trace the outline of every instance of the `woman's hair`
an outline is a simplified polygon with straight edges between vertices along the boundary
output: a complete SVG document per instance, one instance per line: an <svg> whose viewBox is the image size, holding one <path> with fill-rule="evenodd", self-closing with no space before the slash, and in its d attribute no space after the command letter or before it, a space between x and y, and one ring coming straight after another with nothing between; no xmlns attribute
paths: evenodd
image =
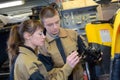
<svg viewBox="0 0 120 80"><path fill-rule="evenodd" d="M56 15L57 13L58 15L58 11L54 8L50 6L48 7L43 7L41 11L40 12L40 16L39 14L40 20L41 20L45 18L50 18Z"/></svg>
<svg viewBox="0 0 120 80"><path fill-rule="evenodd" d="M33 34L36 30L36 29L40 28L43 29L43 27L40 22L41 21L35 20L27 20L23 22L19 25L16 25L12 27L9 35L8 41L7 45L8 43L8 51L10 58L11 56L11 61L13 57L19 54L18 50L19 50L18 46L19 48L19 45L23 45L25 41L24 37L23 36L24 32L29 32L27 33Z"/></svg>

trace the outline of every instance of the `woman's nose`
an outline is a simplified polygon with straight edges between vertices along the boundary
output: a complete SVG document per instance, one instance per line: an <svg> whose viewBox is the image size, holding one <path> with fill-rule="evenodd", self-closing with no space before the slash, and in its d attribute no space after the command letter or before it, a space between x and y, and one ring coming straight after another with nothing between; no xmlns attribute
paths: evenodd
<svg viewBox="0 0 120 80"><path fill-rule="evenodd" d="M45 38L47 37L43 34L42 37Z"/></svg>

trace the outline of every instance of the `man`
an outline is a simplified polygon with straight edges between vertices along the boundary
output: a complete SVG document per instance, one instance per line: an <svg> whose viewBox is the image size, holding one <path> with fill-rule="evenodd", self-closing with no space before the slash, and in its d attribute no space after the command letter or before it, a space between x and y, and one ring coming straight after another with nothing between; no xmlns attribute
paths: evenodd
<svg viewBox="0 0 120 80"><path fill-rule="evenodd" d="M51 7L46 7L41 10L40 19L42 22L46 30L46 38L45 49L40 49L41 53L42 51L46 52L46 55L44 56L50 56L52 58L54 69L52 70L55 70L55 68L61 68L66 62L66 57L74 51L77 51L78 49L78 44L77 42L78 38L82 41L82 38L76 33L78 32L69 29L65 29L61 28L60 23L60 19L59 14L57 10ZM79 63L74 69L71 75L70 75L68 80L83 80L83 69L82 64L80 61ZM81 41L81 46L79 48L80 48L79 51L80 55L82 53L85 47L84 43L82 42Z"/></svg>

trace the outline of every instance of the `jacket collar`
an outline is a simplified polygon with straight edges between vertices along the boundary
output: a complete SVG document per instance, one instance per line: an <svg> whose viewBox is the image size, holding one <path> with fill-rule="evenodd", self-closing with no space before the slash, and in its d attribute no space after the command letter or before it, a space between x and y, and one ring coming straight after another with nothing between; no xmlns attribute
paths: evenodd
<svg viewBox="0 0 120 80"><path fill-rule="evenodd" d="M19 52L22 53L29 55L35 55L35 51L33 49L26 46L20 46L19 48Z"/></svg>
<svg viewBox="0 0 120 80"><path fill-rule="evenodd" d="M61 28L60 27L59 37L63 37L61 38L67 37L67 33L65 29ZM50 36L47 32L46 35L47 39L46 37L47 42L52 42L55 38Z"/></svg>

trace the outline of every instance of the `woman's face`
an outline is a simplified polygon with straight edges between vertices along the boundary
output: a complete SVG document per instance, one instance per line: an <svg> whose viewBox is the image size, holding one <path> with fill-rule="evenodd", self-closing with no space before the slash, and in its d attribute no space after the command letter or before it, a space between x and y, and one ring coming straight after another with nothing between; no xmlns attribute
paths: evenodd
<svg viewBox="0 0 120 80"><path fill-rule="evenodd" d="M45 41L45 35L43 34L43 30L42 29L38 29L34 32L35 33L31 35L30 39L33 46L43 46Z"/></svg>

